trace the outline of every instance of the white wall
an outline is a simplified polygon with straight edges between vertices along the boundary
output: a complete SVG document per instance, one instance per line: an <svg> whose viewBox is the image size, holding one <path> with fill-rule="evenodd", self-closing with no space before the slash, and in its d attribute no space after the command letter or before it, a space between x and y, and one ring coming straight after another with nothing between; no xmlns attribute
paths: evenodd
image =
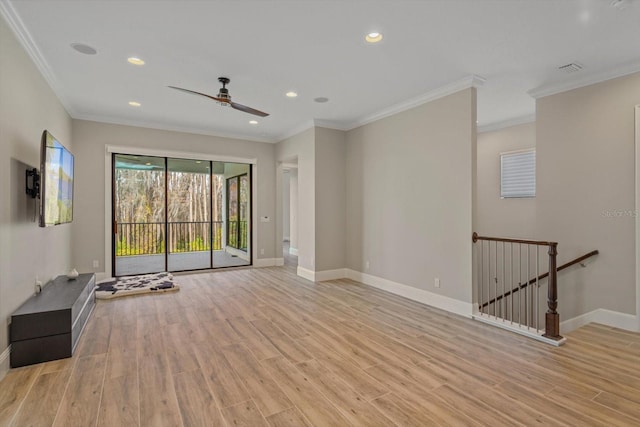
<svg viewBox="0 0 640 427"><path fill-rule="evenodd" d="M74 262L79 271L93 271L92 260L100 260L101 264L97 271L103 271L105 257L110 257L110 253L105 253L105 221L109 222L110 218L105 213L105 154L105 146L110 145L132 147L141 150L165 150L169 152L177 151L217 156L225 156L238 158L257 159L255 168L257 187L254 191L254 201L257 217L266 216L273 218L275 214L275 165L274 156L275 146L271 144L192 134L78 120L73 120L73 136L76 143L76 210L73 247ZM265 249L265 255L257 254L257 259L271 259L276 257L276 237L274 221L264 223L257 221L256 246Z"/></svg>
<svg viewBox="0 0 640 427"><path fill-rule="evenodd" d="M0 17L0 360L0 380L8 369L8 360L1 357L8 345L8 321L12 312L33 294L36 275L44 282L58 275L66 273L72 266L71 257L71 238L73 225L69 224L46 228L39 228L36 219L36 200L28 198L25 193L25 169L39 166L41 133L47 129L75 154L75 146L72 141L71 120L64 108L16 39L4 20Z"/></svg>
<svg viewBox="0 0 640 427"><path fill-rule="evenodd" d="M289 178L290 191L289 194L289 206L290 212L289 216L290 222L289 226L290 236L290 252L297 255L298 251L298 185L298 169L290 169Z"/></svg>
<svg viewBox="0 0 640 427"><path fill-rule="evenodd" d="M479 133L477 139L477 226L475 231L484 236L527 238L533 238L535 230L536 208L536 198L500 199L500 153L530 148L535 148L535 123L528 123L494 131Z"/></svg>
<svg viewBox="0 0 640 427"><path fill-rule="evenodd" d="M470 88L347 132L347 172L346 176L347 236L347 265L350 269L468 303L472 303L472 263L471 240L473 216L475 166L475 126L476 106L475 89ZM441 288L434 288L434 277L441 278Z"/></svg>
<svg viewBox="0 0 640 427"><path fill-rule="evenodd" d="M290 197L291 199L290 190L290 169L284 169L282 177L282 186L283 190L282 195L283 222L283 230L282 237L283 241L290 241Z"/></svg>
<svg viewBox="0 0 640 427"><path fill-rule="evenodd" d="M316 246L315 211L315 129L311 128L276 144L276 159L279 163L277 175L279 179L277 196L277 200L279 208L277 226L277 235L282 236L282 163L292 158L297 158L298 164L298 267L306 270L315 271ZM282 241L278 238L279 253L282 253Z"/></svg>
<svg viewBox="0 0 640 427"><path fill-rule="evenodd" d="M640 103L640 73L538 99L536 131L537 139L537 238L558 240L558 265L594 249L601 253L585 268L559 274L559 312L563 321L600 308L626 314L635 314L635 264L634 106Z"/></svg>

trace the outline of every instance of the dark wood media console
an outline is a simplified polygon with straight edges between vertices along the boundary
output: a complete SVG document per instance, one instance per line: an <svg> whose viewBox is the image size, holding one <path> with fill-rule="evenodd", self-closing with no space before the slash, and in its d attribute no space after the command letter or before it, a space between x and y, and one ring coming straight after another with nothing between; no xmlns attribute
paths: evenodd
<svg viewBox="0 0 640 427"><path fill-rule="evenodd" d="M44 287L41 293L32 296L12 314L10 329L11 351L10 361L12 368L64 358L72 356L80 336L95 306L95 274L82 274L76 279L69 279L65 276L59 276Z"/></svg>

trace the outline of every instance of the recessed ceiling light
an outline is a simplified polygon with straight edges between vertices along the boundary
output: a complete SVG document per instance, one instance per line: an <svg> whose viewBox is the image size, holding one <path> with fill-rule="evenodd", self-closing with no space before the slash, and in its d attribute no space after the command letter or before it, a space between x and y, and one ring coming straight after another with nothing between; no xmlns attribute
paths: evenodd
<svg viewBox="0 0 640 427"><path fill-rule="evenodd" d="M316 97L318 98L314 98L314 101L318 103L325 103L329 101L330 100L326 97Z"/></svg>
<svg viewBox="0 0 640 427"><path fill-rule="evenodd" d="M97 51L96 49L88 45L80 43L72 43L71 46L73 49L80 53L88 55L94 55L98 52Z"/></svg>
<svg viewBox="0 0 640 427"><path fill-rule="evenodd" d="M381 41L383 37L381 33L375 32L371 32L365 36L365 40L370 43L376 43Z"/></svg>
<svg viewBox="0 0 640 427"><path fill-rule="evenodd" d="M293 91L290 91L286 93L286 96L290 98L294 98L298 96L298 94L297 93Z"/></svg>
<svg viewBox="0 0 640 427"><path fill-rule="evenodd" d="M259 122L255 120L252 120L248 122L253 125L257 125L258 123Z"/></svg>
<svg viewBox="0 0 640 427"><path fill-rule="evenodd" d="M138 102L134 101L130 101L127 103L131 106L135 107L139 107L142 105Z"/></svg>
<svg viewBox="0 0 640 427"><path fill-rule="evenodd" d="M145 64L145 61L139 58L135 57L130 57L126 60L131 64L141 66Z"/></svg>

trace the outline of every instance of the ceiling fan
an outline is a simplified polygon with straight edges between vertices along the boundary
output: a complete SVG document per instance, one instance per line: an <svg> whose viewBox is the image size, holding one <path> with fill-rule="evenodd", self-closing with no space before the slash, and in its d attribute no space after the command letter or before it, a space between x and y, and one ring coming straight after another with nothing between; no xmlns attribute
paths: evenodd
<svg viewBox="0 0 640 427"><path fill-rule="evenodd" d="M197 95L203 96L213 100L224 106L228 105L237 110L262 117L268 116L269 114L238 103L232 101L227 88L226 85L230 83L230 79L226 77L219 77L218 80L222 85L217 96L210 95L191 90L173 86L167 86L170 88Z"/></svg>

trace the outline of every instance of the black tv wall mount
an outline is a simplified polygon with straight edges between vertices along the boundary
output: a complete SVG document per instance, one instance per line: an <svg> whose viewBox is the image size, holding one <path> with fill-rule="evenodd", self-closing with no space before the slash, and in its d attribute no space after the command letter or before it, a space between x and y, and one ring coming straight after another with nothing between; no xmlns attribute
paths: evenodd
<svg viewBox="0 0 640 427"><path fill-rule="evenodd" d="M40 176L39 172L37 168L33 168L25 170L26 174L25 176L26 194L33 198L40 197Z"/></svg>

